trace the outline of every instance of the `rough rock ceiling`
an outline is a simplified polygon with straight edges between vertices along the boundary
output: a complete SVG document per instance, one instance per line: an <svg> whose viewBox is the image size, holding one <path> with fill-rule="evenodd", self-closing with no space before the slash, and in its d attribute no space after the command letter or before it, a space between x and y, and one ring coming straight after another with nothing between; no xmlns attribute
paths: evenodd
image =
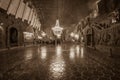
<svg viewBox="0 0 120 80"><path fill-rule="evenodd" d="M39 14L39 17L44 29L50 27L54 26L55 25L55 21L58 17L60 20L60 24L66 27L71 25L74 24L78 23L78 21L88 15L94 7L94 2L97 0L31 0L33 4L37 10L38 16Z"/></svg>

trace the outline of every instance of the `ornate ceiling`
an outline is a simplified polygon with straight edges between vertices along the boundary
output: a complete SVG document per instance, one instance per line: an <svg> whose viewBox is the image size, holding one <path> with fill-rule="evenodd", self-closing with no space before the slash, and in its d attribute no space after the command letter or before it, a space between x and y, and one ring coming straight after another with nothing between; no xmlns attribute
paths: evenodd
<svg viewBox="0 0 120 80"><path fill-rule="evenodd" d="M95 1L97 0L32 0L31 1L37 10L37 12L39 16L41 22L44 29L47 28L54 26L55 24L56 19L59 18L60 22L61 25L65 27L67 27L74 24L77 24L80 20L81 19L88 15L90 13L94 6L93 6ZM30 0L26 0L29 1L30 1Z"/></svg>

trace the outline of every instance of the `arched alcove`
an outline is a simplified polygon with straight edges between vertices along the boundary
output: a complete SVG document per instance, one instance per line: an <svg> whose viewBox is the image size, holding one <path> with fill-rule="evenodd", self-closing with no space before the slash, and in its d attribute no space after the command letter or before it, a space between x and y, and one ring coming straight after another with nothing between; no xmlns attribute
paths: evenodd
<svg viewBox="0 0 120 80"><path fill-rule="evenodd" d="M10 46L16 46L18 43L18 30L15 28L13 27L9 29L9 40Z"/></svg>
<svg viewBox="0 0 120 80"><path fill-rule="evenodd" d="M94 42L94 36L93 32L94 34L93 30L94 31L91 27L91 29L89 29L88 28L86 37L87 41L86 42L88 43L85 43L89 46L92 46Z"/></svg>

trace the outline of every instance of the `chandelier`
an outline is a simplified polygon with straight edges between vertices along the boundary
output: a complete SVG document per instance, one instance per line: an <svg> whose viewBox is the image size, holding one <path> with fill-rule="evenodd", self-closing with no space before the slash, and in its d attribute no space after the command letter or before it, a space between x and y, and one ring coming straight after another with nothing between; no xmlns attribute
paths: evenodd
<svg viewBox="0 0 120 80"><path fill-rule="evenodd" d="M57 38L60 38L62 33L63 29L61 26L60 28L59 19L56 20L56 24L52 29L55 36L56 34Z"/></svg>

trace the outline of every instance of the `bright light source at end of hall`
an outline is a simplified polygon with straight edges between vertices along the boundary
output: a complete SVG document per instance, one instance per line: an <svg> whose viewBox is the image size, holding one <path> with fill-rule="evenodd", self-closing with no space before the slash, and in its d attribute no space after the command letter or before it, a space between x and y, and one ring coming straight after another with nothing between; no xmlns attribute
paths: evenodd
<svg viewBox="0 0 120 80"><path fill-rule="evenodd" d="M76 39L79 39L79 35L77 33L75 36Z"/></svg>
<svg viewBox="0 0 120 80"><path fill-rule="evenodd" d="M69 35L72 37L74 37L74 33L73 32Z"/></svg>
<svg viewBox="0 0 120 80"><path fill-rule="evenodd" d="M43 31L41 35L44 37L46 36L46 33L44 32Z"/></svg>
<svg viewBox="0 0 120 80"><path fill-rule="evenodd" d="M58 36L56 37L59 38L60 38L62 33L63 29L61 26L60 28L59 19L57 19L56 22L55 26L52 28L54 35Z"/></svg>

